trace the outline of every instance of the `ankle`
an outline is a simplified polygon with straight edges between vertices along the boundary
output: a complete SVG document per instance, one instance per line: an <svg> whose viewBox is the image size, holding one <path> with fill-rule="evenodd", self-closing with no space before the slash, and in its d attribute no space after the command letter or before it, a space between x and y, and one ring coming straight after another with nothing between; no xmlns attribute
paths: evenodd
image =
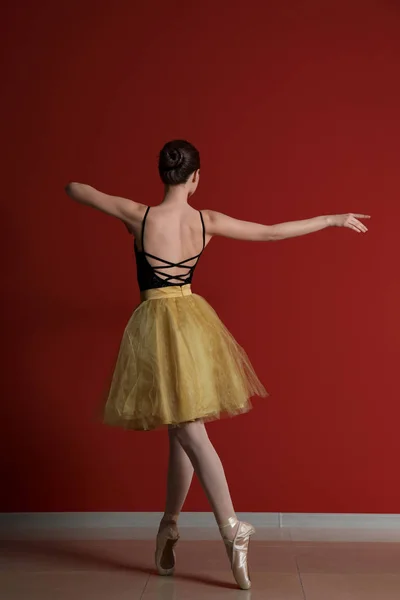
<svg viewBox="0 0 400 600"><path fill-rule="evenodd" d="M173 525L174 524L176 525L178 520L179 514L165 513L164 514L161 520L160 524L169 524Z"/></svg>
<svg viewBox="0 0 400 600"><path fill-rule="evenodd" d="M227 522L222 522L218 524L221 535L224 540L233 541L236 535L239 525L239 521L236 516L228 518Z"/></svg>

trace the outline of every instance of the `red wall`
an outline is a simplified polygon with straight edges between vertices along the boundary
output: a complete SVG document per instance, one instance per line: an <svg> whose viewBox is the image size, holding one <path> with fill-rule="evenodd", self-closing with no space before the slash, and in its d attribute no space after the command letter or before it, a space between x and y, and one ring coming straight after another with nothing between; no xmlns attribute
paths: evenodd
<svg viewBox="0 0 400 600"><path fill-rule="evenodd" d="M210 424L209 432L223 459L237 511L400 513L400 485L397 475L400 450L398 373L400 341L398 255L399 224L400 54L400 8L394 1L345 1L159 2L11 2L2 20L2 36L7 60L2 75L3 157L2 161L3 356L1 439L2 511L162 511L168 450L165 431L149 433L126 432L101 425L95 419L125 324L138 300L131 240L120 222L70 201L62 190L69 179L90 183L101 190L156 204L163 196L156 169L158 150L167 139L183 136L197 145L202 153L202 183L193 203L199 208L213 208L241 218L270 224L330 213L364 212L372 215L368 234L360 236L349 229L330 229L308 236L267 244L215 239L207 249L196 275L195 290L207 298L249 354L271 397L256 400L249 415ZM194 511L210 510L197 481L184 508Z"/></svg>

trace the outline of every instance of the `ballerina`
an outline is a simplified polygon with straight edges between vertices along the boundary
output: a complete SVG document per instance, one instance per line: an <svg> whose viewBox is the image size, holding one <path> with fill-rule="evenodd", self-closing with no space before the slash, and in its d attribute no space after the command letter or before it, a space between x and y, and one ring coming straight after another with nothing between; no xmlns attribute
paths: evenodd
<svg viewBox="0 0 400 600"><path fill-rule="evenodd" d="M187 203L198 187L200 176L200 158L198 150L184 139L166 143L159 154L159 174L166 188L163 200L157 207L103 193L88 185L72 182L65 187L70 198L120 219L133 237L141 302L130 317L123 334L104 410L104 423L134 430L153 430L160 427L168 427L169 441L169 460L165 511L157 533L155 560L158 572L163 575L172 575L175 567L175 545L179 538L177 523L195 471L211 505L225 545L235 580L241 589L251 588L247 557L250 538L256 531L252 525L238 520L232 502L222 463L207 434L205 423L224 414L234 415L249 411L251 396L269 396L256 374L247 355L205 299L192 292L191 284L195 269L205 248L214 236L256 241L275 241L308 234L333 226L349 228L359 233L366 233L367 227L358 219L369 219L369 215L349 213L340 215L326 215L298 221L267 225L239 220L212 210L197 211Z"/></svg>

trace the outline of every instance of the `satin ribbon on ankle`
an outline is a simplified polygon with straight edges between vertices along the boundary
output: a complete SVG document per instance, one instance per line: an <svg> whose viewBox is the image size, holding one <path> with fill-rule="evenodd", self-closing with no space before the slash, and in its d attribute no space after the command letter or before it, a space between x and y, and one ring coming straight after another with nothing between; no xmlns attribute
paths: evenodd
<svg viewBox="0 0 400 600"><path fill-rule="evenodd" d="M228 522L224 524L219 524L219 528L222 534L222 529L229 527L230 527L233 529L239 522L237 518L235 517L230 517L229 519L228 517Z"/></svg>

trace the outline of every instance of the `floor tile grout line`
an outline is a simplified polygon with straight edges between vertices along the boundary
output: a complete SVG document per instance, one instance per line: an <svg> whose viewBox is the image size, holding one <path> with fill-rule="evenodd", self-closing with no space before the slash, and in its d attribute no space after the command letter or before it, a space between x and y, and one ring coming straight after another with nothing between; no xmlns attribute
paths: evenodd
<svg viewBox="0 0 400 600"><path fill-rule="evenodd" d="M151 574L149 574L145 583L144 587L140 596L139 600L142 600L143 598L148 584L151 576Z"/></svg>
<svg viewBox="0 0 400 600"><path fill-rule="evenodd" d="M300 570L297 558L297 556L295 556L295 559L298 576L301 587L303 598L303 600L307 600L304 588Z"/></svg>

